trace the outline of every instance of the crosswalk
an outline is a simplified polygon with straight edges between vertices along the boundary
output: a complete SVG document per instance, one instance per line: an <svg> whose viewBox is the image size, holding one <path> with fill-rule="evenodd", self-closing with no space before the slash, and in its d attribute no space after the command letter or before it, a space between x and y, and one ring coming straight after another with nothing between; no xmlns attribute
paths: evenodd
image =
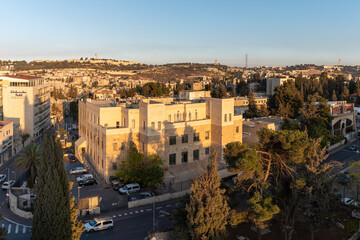
<svg viewBox="0 0 360 240"><path fill-rule="evenodd" d="M31 233L31 227L25 225L12 223L7 222L5 223L1 223L1 227L7 229L7 233L10 234L22 234Z"/></svg>

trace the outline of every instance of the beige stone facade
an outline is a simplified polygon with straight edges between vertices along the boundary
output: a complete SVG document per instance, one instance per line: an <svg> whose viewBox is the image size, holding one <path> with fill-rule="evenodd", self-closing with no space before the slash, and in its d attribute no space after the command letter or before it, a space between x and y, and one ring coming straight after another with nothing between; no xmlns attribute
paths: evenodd
<svg viewBox="0 0 360 240"><path fill-rule="evenodd" d="M199 161L208 161L215 150L219 161L222 161L223 147L228 143L234 141L242 141L242 115L234 115L234 98L220 99L209 98L193 101L175 101L169 98L163 99L145 99L137 103L126 103L119 104L109 101L96 101L88 100L79 102L79 138L76 151L80 154L86 155L101 174L106 180L117 171L120 162L126 160L127 151L131 141L136 144L140 152L147 154L158 154L163 161L163 166L170 170L180 165L184 165Z"/></svg>

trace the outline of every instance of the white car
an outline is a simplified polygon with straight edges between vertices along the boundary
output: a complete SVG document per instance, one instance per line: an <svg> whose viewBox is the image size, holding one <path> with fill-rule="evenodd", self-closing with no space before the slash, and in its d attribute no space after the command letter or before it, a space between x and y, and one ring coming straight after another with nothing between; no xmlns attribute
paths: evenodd
<svg viewBox="0 0 360 240"><path fill-rule="evenodd" d="M13 180L9 180L11 181L4 182L2 186L2 189L10 189L15 183L15 181Z"/></svg>
<svg viewBox="0 0 360 240"><path fill-rule="evenodd" d="M0 174L0 183L3 183L5 180L6 179L6 175L4 174Z"/></svg>
<svg viewBox="0 0 360 240"><path fill-rule="evenodd" d="M87 232L91 232L96 231L110 229L113 227L113 219L111 218L104 218L100 219L95 219L85 224L84 223L84 227Z"/></svg>
<svg viewBox="0 0 360 240"><path fill-rule="evenodd" d="M82 167L78 167L73 169L72 169L68 172L71 174L81 174L86 173L88 172L86 168Z"/></svg>
<svg viewBox="0 0 360 240"><path fill-rule="evenodd" d="M121 194L125 194L129 195L133 193L139 192L140 190L140 185L137 183L129 183L131 184L126 184L126 185L119 189L119 191Z"/></svg>
<svg viewBox="0 0 360 240"><path fill-rule="evenodd" d="M359 206L359 203L354 200L350 198L343 198L342 201L344 204L352 206Z"/></svg>
<svg viewBox="0 0 360 240"><path fill-rule="evenodd" d="M93 178L95 177L91 174L85 174L81 176L76 178L76 180L77 182L82 181Z"/></svg>

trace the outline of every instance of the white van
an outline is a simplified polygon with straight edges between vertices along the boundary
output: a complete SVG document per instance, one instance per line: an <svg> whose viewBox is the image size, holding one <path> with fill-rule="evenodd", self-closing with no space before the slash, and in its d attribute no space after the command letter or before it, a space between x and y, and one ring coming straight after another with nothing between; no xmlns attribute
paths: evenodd
<svg viewBox="0 0 360 240"><path fill-rule="evenodd" d="M113 219L109 217L110 218L107 218L95 219L85 224L84 227L87 232L91 232L103 230L109 229L113 228Z"/></svg>
<svg viewBox="0 0 360 240"><path fill-rule="evenodd" d="M129 183L131 184L127 184L118 190L122 194L128 194L128 195L132 193L135 193L140 191L140 185L137 183Z"/></svg>
<svg viewBox="0 0 360 240"><path fill-rule="evenodd" d="M76 178L76 180L77 182L89 179L94 178L92 174L85 174L81 176Z"/></svg>

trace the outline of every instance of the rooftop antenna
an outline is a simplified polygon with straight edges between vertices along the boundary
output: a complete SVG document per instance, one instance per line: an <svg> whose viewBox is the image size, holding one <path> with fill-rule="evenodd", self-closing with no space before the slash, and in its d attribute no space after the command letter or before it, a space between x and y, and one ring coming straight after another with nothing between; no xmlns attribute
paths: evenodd
<svg viewBox="0 0 360 240"><path fill-rule="evenodd" d="M245 57L246 57L245 61L246 59L246 63L245 68L249 67L248 66L248 55L247 52Z"/></svg>

